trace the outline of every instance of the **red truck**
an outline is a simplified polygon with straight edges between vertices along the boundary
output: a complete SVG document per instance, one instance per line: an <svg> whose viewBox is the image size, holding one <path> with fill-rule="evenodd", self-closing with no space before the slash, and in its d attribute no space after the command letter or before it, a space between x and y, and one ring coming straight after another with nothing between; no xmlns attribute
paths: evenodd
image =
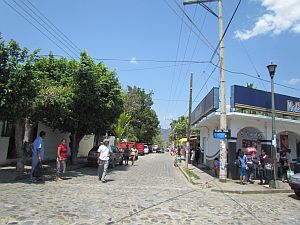
<svg viewBox="0 0 300 225"><path fill-rule="evenodd" d="M120 142L118 146L121 151L124 152L124 150L126 147L127 144L129 149L130 149L134 147L136 147L138 151L139 156L140 155L144 155L144 145L143 143L127 142Z"/></svg>
<svg viewBox="0 0 300 225"><path fill-rule="evenodd" d="M130 149L134 147L135 146L135 142L120 142L118 146L121 151L124 152L124 150L126 147L127 144L129 149Z"/></svg>
<svg viewBox="0 0 300 225"><path fill-rule="evenodd" d="M138 154L143 155L144 155L144 144L142 143L138 143L137 142L136 147L138 151Z"/></svg>

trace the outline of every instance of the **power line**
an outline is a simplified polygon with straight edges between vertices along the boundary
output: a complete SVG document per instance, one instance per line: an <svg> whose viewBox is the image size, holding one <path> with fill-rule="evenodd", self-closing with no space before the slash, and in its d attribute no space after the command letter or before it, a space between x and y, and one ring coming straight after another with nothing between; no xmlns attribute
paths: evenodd
<svg viewBox="0 0 300 225"><path fill-rule="evenodd" d="M46 26L48 27L57 35L67 44L76 52L80 54L80 50L81 51L66 35L60 30L36 7L28 0L26 0L31 6L31 7L26 4L26 2L21 1L30 11L34 13L34 15L38 17L41 21L43 21ZM41 15L40 17L36 12L35 12L36 11ZM34 9L36 10L34 12L33 8Z"/></svg>
<svg viewBox="0 0 300 225"><path fill-rule="evenodd" d="M212 50L214 50L214 47L213 46L202 32L194 22L184 10L178 3L174 0L175 3L178 7L184 14L190 22L196 29L200 34L203 37L201 38L200 38L206 46Z"/></svg>
<svg viewBox="0 0 300 225"><path fill-rule="evenodd" d="M240 44L245 52L248 59L251 65L255 71L257 76L260 80L263 87L266 92L267 90L258 72L256 67L255 66L251 57L247 49L243 43L244 42L239 41ZM226 14L226 9L224 6L223 8ZM234 25L233 26L237 29Z"/></svg>
<svg viewBox="0 0 300 225"><path fill-rule="evenodd" d="M163 63L180 63L203 64L210 63L209 61L205 61L187 60L165 60L147 59L135 59L136 62L146 62ZM130 62L133 60L131 59L110 58L93 58L94 60L105 61L115 61L126 62Z"/></svg>
<svg viewBox="0 0 300 225"><path fill-rule="evenodd" d="M120 71L124 72L123 71L125 72L130 71L140 71L147 70L162 69L166 68L177 67L183 65L183 66L192 64L194 63L178 64L175 63L175 64L165 66L149 67L142 68L130 69L118 69L119 73ZM207 63L209 63L208 61ZM171 93L170 94L171 96Z"/></svg>
<svg viewBox="0 0 300 225"><path fill-rule="evenodd" d="M11 5L5 0L2 1L7 5L14 11L29 23L34 27L47 38L55 45L64 52L71 58L73 58L67 51L58 44L50 37L45 33L29 20L21 13L15 8Z"/></svg>
<svg viewBox="0 0 300 225"><path fill-rule="evenodd" d="M190 25L190 30L188 38L185 49L183 60L185 60L188 47L189 44L192 31L192 27ZM180 82L181 78L180 80L182 73L182 68L183 68L181 65L179 75L176 85L174 93L174 96L176 96L178 88L178 86ZM197 8L196 6L193 17L194 20L196 14ZM185 80L185 79L187 76L186 77L184 73L183 77L184 75L184 80L182 84L184 84ZM175 106L173 107L176 107L176 103Z"/></svg>
<svg viewBox="0 0 300 225"><path fill-rule="evenodd" d="M212 71L205 81L201 88L198 92L196 96L193 100L192 102L194 103L198 97L200 93L201 93L203 89L206 85L208 81L211 77L215 71L217 67L218 66L214 66L213 70ZM185 116L188 111L188 109L187 109L184 114Z"/></svg>
<svg viewBox="0 0 300 225"><path fill-rule="evenodd" d="M178 56L180 45L182 32L183 22L183 16L185 15L182 15L181 22L180 30L179 35L179 37L177 45L176 56L175 60L177 61L178 60ZM169 94L169 101L171 98L173 90L173 86L175 75L176 67L174 67L172 75L172 79L171 86ZM166 112L166 116L169 112L169 110L170 102L168 102L167 105ZM174 63L174 66L178 64Z"/></svg>
<svg viewBox="0 0 300 225"><path fill-rule="evenodd" d="M195 45L195 49L194 47L192 55L191 57L191 60L193 60L197 46L198 46L199 39L197 39L197 41ZM207 10L206 13L205 13L203 21L201 25L200 30L202 30L204 26L204 24L206 20L207 14ZM181 86L183 89L183 85L185 84L188 77L189 76L185 76L185 78ZM190 65L187 69L185 74L189 74L188 73L190 69ZM206 72L204 71L203 71L202 75ZM207 68L206 66L206 68L205 71ZM200 77L202 76L197 76Z"/></svg>
<svg viewBox="0 0 300 225"><path fill-rule="evenodd" d="M233 19L238 9L241 2L241 0L239 0L239 1L233 13L233 15L232 15L230 20L221 38L218 43L218 44L215 49L211 58L210 61L212 61L219 48L220 45L226 34L229 27L230 26Z"/></svg>
<svg viewBox="0 0 300 225"><path fill-rule="evenodd" d="M13 0L15 4L19 6L26 14L34 20L41 26L51 35L59 42L64 46L71 52L76 56L77 56L77 53L75 52L71 49L64 43L46 27L33 16L31 16L33 15L29 12L22 6L17 2L14 0Z"/></svg>
<svg viewBox="0 0 300 225"><path fill-rule="evenodd" d="M206 85L208 81L211 77L215 71L217 67L218 66L214 66L214 67L210 74L207 78L199 91L195 97L193 101L194 102L195 102L199 95L202 91L203 89Z"/></svg>
<svg viewBox="0 0 300 225"><path fill-rule="evenodd" d="M199 35L198 33L193 30L192 32L204 43L207 47L213 51L214 49L214 48L210 43L210 45L206 43L204 38L200 36ZM176 16L180 18L185 25L189 27L189 24L188 26L187 22L184 21L183 18L182 18L178 15L177 11L173 9L173 7L166 1L168 0L164 0L164 1L173 12Z"/></svg>
<svg viewBox="0 0 300 225"><path fill-rule="evenodd" d="M224 70L225 71L232 74L236 74L245 76L250 77L255 79L259 79L265 82L270 83L272 82L270 81L265 79L259 78L257 76L242 72L233 71L228 69L223 68ZM300 91L300 89L291 87L286 85L280 84L275 82L274 85L275 83L278 87L279 86L293 90ZM211 63L212 64L219 68L220 68L217 64Z"/></svg>

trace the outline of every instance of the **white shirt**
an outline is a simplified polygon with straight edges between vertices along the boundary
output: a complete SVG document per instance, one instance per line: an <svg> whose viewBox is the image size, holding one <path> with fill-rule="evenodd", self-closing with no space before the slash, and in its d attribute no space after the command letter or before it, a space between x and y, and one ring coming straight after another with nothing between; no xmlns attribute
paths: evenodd
<svg viewBox="0 0 300 225"><path fill-rule="evenodd" d="M109 156L111 151L111 148L109 146L101 145L98 150L98 151L100 154L100 155L99 159L102 160L106 161L109 160Z"/></svg>

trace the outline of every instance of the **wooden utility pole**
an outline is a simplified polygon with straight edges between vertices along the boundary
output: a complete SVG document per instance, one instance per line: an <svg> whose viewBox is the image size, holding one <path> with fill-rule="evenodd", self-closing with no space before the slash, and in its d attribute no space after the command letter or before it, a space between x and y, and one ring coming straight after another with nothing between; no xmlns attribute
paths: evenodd
<svg viewBox="0 0 300 225"><path fill-rule="evenodd" d="M186 167L188 170L188 164L190 156L190 142L191 126L191 121L192 105L192 98L193 82L193 73L191 73L190 78L190 85L189 102L189 113L188 120L187 137L186 154Z"/></svg>
<svg viewBox="0 0 300 225"><path fill-rule="evenodd" d="M218 1L218 14L219 26L219 30L220 46L219 44L220 52L220 130L227 131L226 112L226 96L225 92L226 88L225 82L224 67L224 49L223 30L223 26L222 5L222 0L183 0L183 5L190 4L198 4L202 3ZM225 182L226 182L227 176L227 158L226 139L220 139L220 167L219 180Z"/></svg>

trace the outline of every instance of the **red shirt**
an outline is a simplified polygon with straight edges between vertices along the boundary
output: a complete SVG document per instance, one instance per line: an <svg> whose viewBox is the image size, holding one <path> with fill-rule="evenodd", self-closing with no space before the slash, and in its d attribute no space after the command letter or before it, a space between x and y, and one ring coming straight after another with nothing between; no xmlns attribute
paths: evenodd
<svg viewBox="0 0 300 225"><path fill-rule="evenodd" d="M60 158L65 159L67 158L67 146L65 144L61 144L59 145L60 151Z"/></svg>

